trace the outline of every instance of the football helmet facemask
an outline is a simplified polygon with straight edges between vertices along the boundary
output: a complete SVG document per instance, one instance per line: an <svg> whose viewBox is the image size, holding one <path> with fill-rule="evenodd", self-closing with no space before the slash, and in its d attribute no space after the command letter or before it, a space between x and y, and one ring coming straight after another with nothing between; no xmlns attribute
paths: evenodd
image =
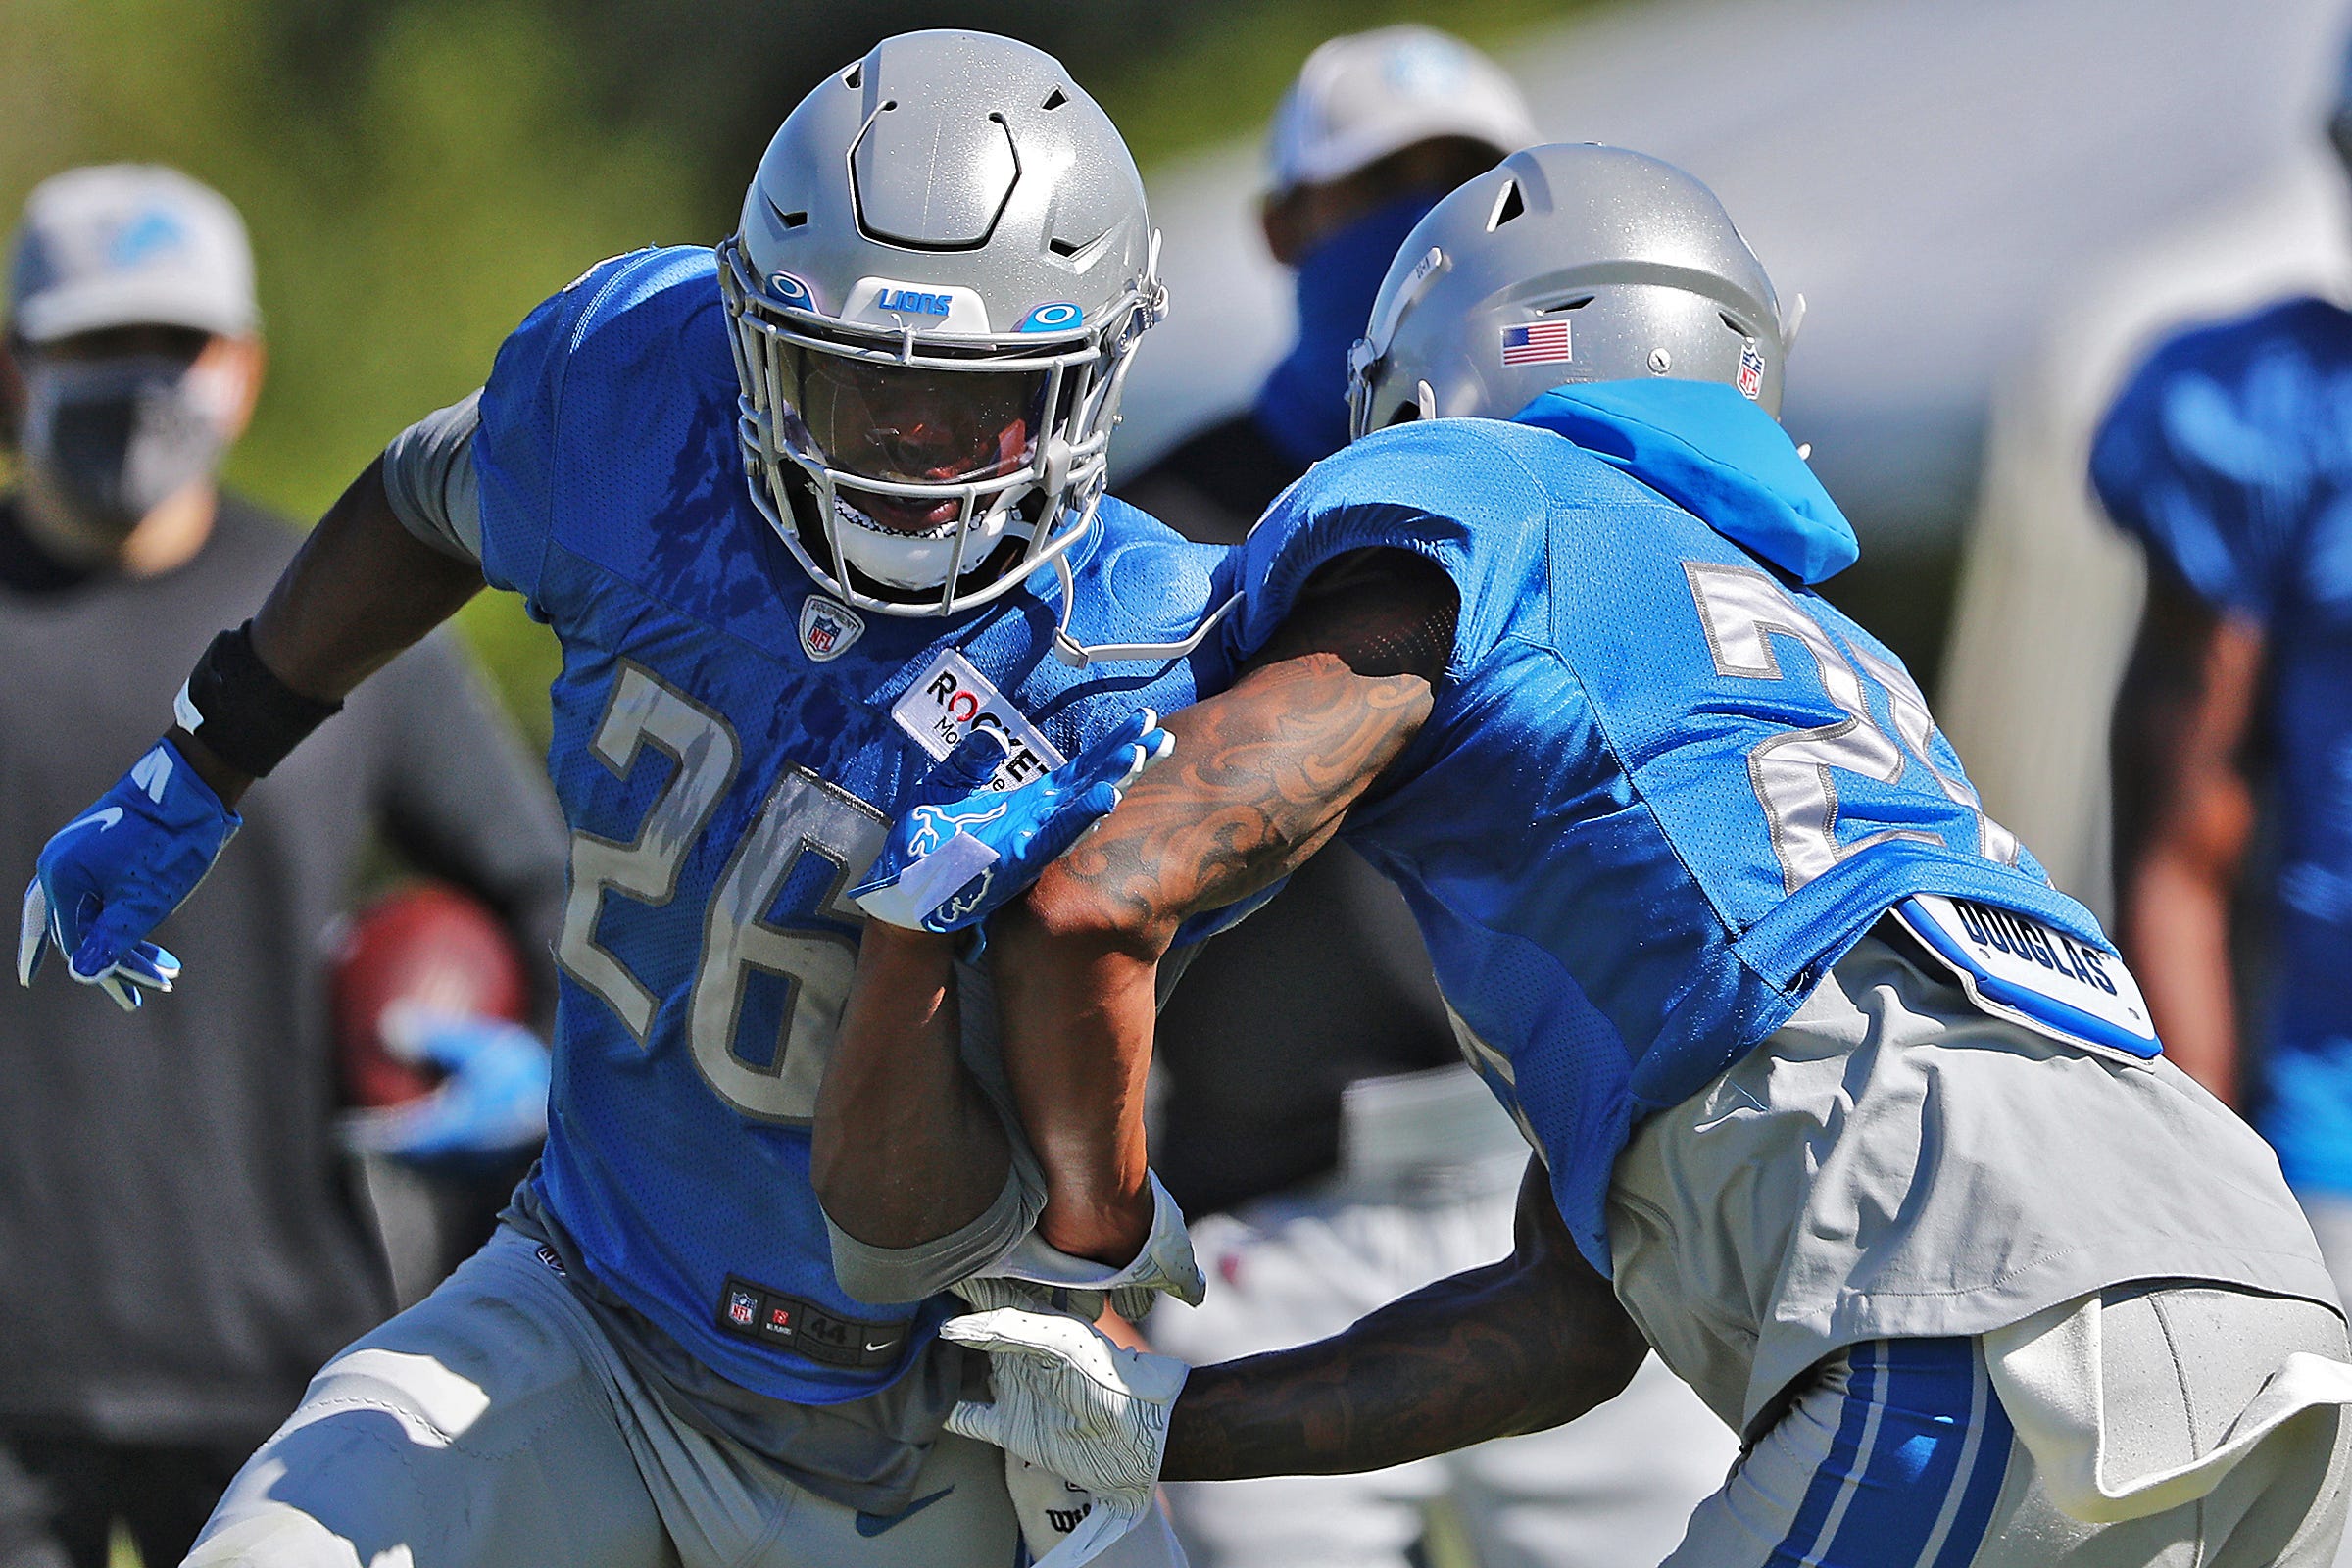
<svg viewBox="0 0 2352 1568"><path fill-rule="evenodd" d="M804 567L829 591L859 608L901 615L952 614L1001 597L1083 536L1106 483L1106 446L1134 345L1165 310L1141 181L1116 128L1051 57L1015 41L979 33L934 30L894 37L809 93L775 135L747 195L739 231L719 248L719 274L740 379L740 432L753 498Z"/></svg>

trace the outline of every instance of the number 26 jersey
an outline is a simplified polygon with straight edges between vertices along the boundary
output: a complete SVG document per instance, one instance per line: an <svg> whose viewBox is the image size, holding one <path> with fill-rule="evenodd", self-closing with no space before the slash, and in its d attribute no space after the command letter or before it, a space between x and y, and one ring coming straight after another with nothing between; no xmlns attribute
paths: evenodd
<svg viewBox="0 0 2352 1568"><path fill-rule="evenodd" d="M860 1303L840 1289L808 1173L813 1100L851 983L860 915L843 895L869 863L915 782L974 723L999 724L1013 742L1000 780L1017 783L1077 753L1141 706L1173 710L1219 684L1216 648L1186 659L1067 668L1050 651L1060 601L1050 567L996 604L954 617L899 617L852 610L808 578L750 500L737 436L737 388L710 251L676 247L611 260L542 306L507 340L481 397L472 448L483 571L558 632L564 664L552 687L550 772L572 835L549 1136L534 1195L598 1282L732 1383L779 1398L821 1404L868 1395L907 1366L943 1308ZM1090 644L1179 641L1221 601L1228 561L1108 499L1070 559L1078 586L1070 630Z"/></svg>

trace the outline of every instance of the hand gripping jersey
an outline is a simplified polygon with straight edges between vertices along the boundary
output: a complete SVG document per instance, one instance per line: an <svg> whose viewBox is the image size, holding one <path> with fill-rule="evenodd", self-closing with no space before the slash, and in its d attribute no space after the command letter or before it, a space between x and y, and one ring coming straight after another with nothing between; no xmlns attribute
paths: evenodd
<svg viewBox="0 0 2352 1568"><path fill-rule="evenodd" d="M1511 422L1450 418L1391 427L1324 461L1282 497L1246 545L1238 650L1260 647L1318 565L1348 551L1386 546L1415 551L1446 570L1462 598L1454 650L1425 728L1344 828L1348 841L1403 888L1428 943L1463 1047L1546 1160L1561 1211L1592 1264L1610 1268L1601 1208L1611 1167L1636 1121L1693 1093L1789 1016L1818 977L1889 908L1916 894L1950 895L2025 913L2103 955L2110 951L2087 910L2053 890L2007 833L1983 816L1957 759L1895 656L1803 585L1851 562L1852 534L1771 419L1727 386L1663 380L1563 388L1540 398Z"/></svg>
<svg viewBox="0 0 2352 1568"><path fill-rule="evenodd" d="M481 400L474 448L485 575L517 593L562 638L549 766L572 838L551 1119L537 1195L598 1280L731 1382L803 1404L850 1399L887 1383L944 1311L860 1304L839 1289L808 1173L812 1102L852 978L859 917L847 899L914 781L973 724L1001 725L1013 744L999 778L1019 782L1075 753L1140 706L1180 709L1209 682L1217 656L1070 669L1050 654L1059 596L1050 569L997 604L953 620L856 613L815 589L749 500L735 430L737 392L710 251L679 247L606 262L537 310L505 343ZM1108 500L1076 554L1075 636L1094 643L1180 639L1218 603L1224 552L1192 545Z"/></svg>
<svg viewBox="0 0 2352 1568"><path fill-rule="evenodd" d="M2352 315L2328 302L2303 298L2173 338L2133 376L2103 422L2092 451L2092 480L2110 516L2147 545L2153 564L2219 612L2258 621L2267 637L2267 703L2278 836L2277 1000L2268 1028L2267 1096L2256 1116L2294 1187L2352 1193Z"/></svg>

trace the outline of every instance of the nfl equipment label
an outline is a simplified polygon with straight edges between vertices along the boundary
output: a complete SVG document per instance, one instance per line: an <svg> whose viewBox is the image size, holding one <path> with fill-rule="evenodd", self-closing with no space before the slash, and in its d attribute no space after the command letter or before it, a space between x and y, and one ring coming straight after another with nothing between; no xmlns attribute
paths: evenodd
<svg viewBox="0 0 2352 1568"><path fill-rule="evenodd" d="M1977 902L1918 894L1897 906L1893 913L1938 962L1952 971L1984 1010L2051 1037L2142 1066L2162 1050L2140 990L2121 959L2018 913Z"/></svg>
<svg viewBox="0 0 2352 1568"><path fill-rule="evenodd" d="M807 1300L732 1275L725 1282L718 1305L717 1326L734 1336L775 1348L782 1348L820 1362L851 1367L879 1367L894 1364L908 1339L908 1323L879 1324L834 1317Z"/></svg>
<svg viewBox="0 0 2352 1568"><path fill-rule="evenodd" d="M848 650L866 630L862 618L846 607L820 595L810 595L804 603L799 621L800 640L807 658L818 662L829 662Z"/></svg>
<svg viewBox="0 0 2352 1568"><path fill-rule="evenodd" d="M997 790L1017 789L1065 760L1019 710L1006 702L988 679L955 649L942 649L891 709L891 718L936 760L943 759L974 728L985 725L999 730L1008 745L1008 754L990 781Z"/></svg>

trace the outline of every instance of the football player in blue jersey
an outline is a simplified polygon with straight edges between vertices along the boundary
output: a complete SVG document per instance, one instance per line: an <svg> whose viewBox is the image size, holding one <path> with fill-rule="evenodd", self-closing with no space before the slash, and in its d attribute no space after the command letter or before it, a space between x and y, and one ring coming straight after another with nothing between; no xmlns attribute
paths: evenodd
<svg viewBox="0 0 2352 1568"><path fill-rule="evenodd" d="M1353 442L1284 494L1246 544L1235 685L1168 720L1179 749L989 932L1008 992L1007 1050L1085 1066L1073 1079L1016 1061L1025 1102L1150 1050L1150 970L1181 920L1259 889L1337 832L1402 887L1427 939L1461 1045L1542 1155L1513 1259L1425 1289L1322 1344L1190 1371L1110 1345L1078 1319L1005 1306L947 1326L993 1355L993 1399L961 1405L950 1423L1106 1487L1367 1468L1565 1420L1615 1392L1648 1344L1744 1439L1744 1455L1668 1560L1675 1567L2328 1562L2343 1526L2352 1378L2342 1318L2311 1235L2260 1139L2161 1055L2136 986L2094 922L1989 818L1900 662L1812 589L1856 557L1854 534L1777 422L1785 330L1770 281L1711 193L1677 169L1621 149L1556 146L1517 154L1445 198L1404 243L1353 358Z"/></svg>
<svg viewBox="0 0 2352 1568"><path fill-rule="evenodd" d="M947 1282L991 1267L1052 1286L1199 1293L1179 1220L1139 1169L1095 1211L1056 1211L1057 1250L1030 1233L1045 1192L1034 1160L954 1052L901 1066L949 1081L953 1146L980 1174L914 1216L923 1237L953 1229L958 1250L902 1255L887 1203L859 1212L869 1229L831 1235L811 1186L888 1185L877 1147L812 1144L811 1128L868 902L911 925L983 910L1106 808L1154 747L1151 714L1218 685L1220 654L1184 637L1212 617L1228 562L1102 497L1105 446L1134 346L1163 308L1140 178L1111 122L1050 57L1001 37L938 31L894 38L816 86L780 128L749 188L738 232L718 246L646 250L601 263L535 311L507 340L482 390L404 432L332 508L255 618L217 640L182 690L169 734L46 848L25 901L20 972L51 964L132 1004L172 986L179 966L151 937L237 829L236 801L369 673L489 583L520 594L563 642L549 768L573 837L548 1144L495 1239L429 1298L340 1354L230 1488L190 1560L202 1564L974 1565L1080 1556L1103 1531L1066 1482L941 1429L968 1353L937 1339ZM897 842L887 827L987 781L1002 793ZM1114 1548L1129 1563L1180 1561L1156 1518ZM984 977L967 969L942 1012L985 1019Z"/></svg>
<svg viewBox="0 0 2352 1568"><path fill-rule="evenodd" d="M2090 477L2109 517L2143 543L2150 571L2139 634L2114 715L2112 773L2120 941L2143 974L2171 1054L2223 1099L2247 1105L2309 1212L2340 1288L2352 1288L2352 313L2326 298L2300 297L2176 334L2135 370L2101 422L2091 451ZM2276 865L2265 901L2271 960L2253 1066L2240 1060L2236 955L2248 947L2234 908L2265 787L2277 829ZM2352 60L2347 60L2328 128L2339 156L2352 164Z"/></svg>

